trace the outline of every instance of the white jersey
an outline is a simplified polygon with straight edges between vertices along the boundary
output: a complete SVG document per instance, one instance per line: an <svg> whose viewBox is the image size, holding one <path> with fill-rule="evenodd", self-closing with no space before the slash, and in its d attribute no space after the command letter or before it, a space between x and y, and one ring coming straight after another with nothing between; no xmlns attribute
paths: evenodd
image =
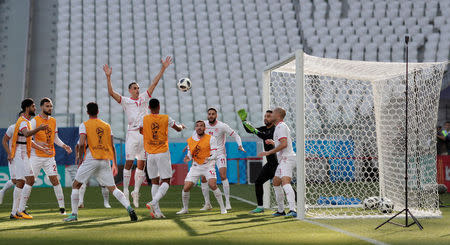
<svg viewBox="0 0 450 245"><path fill-rule="evenodd" d="M34 117L30 122L31 126L31 129L35 129L36 127L36 121ZM37 157L36 152L36 151L33 147L31 150L31 156ZM58 129L56 125L55 130L55 134L59 133L58 132ZM56 137L55 135L55 139L56 141ZM41 115L36 115L39 116Z"/></svg>
<svg viewBox="0 0 450 245"><path fill-rule="evenodd" d="M90 152L89 147L86 148L85 156L84 160L99 160L94 158ZM79 132L80 136L82 134L87 135L86 130L86 126L85 128L84 122L80 124L79 128ZM78 145L80 144L80 140L79 139L77 143ZM113 136L112 130L111 132L111 136ZM86 145L87 143L87 137L86 139Z"/></svg>
<svg viewBox="0 0 450 245"><path fill-rule="evenodd" d="M27 123L26 121L22 121L19 127L19 135L17 139L18 142L26 142L26 138L25 136L21 136L21 130L25 128L27 128ZM9 142L9 146L11 150L12 143L12 140L15 128L15 124L13 124L9 126L6 132L6 135L10 138ZM26 149L26 144L16 144L16 151L25 151ZM26 117L22 117L24 118L27 120L29 120L25 118Z"/></svg>
<svg viewBox="0 0 450 245"><path fill-rule="evenodd" d="M138 98L137 99L133 99L129 97L127 97L121 96L121 99L119 103L121 104L126 114L128 122L128 130L138 130L140 122L142 121L144 116L149 113L148 105L148 101L149 101L151 97L147 90L146 92L140 94Z"/></svg>
<svg viewBox="0 0 450 245"><path fill-rule="evenodd" d="M284 138L287 139L287 147L278 152L277 151L277 156L279 160L283 157L289 157L296 156L295 152L293 150L291 135L290 129L289 128L285 122L281 121L276 126L274 133L273 139L275 143L275 148L280 144L280 140Z"/></svg>
<svg viewBox="0 0 450 245"><path fill-rule="evenodd" d="M226 155L226 150L225 145L227 136L233 136L237 142L238 146L242 146L242 142L240 136L228 125L227 124L217 120L216 121L215 125L211 125L208 120L203 121L205 122L206 128L205 133L215 137L216 141L217 149L217 154L220 155ZM195 132L194 130L194 134L196 134Z"/></svg>

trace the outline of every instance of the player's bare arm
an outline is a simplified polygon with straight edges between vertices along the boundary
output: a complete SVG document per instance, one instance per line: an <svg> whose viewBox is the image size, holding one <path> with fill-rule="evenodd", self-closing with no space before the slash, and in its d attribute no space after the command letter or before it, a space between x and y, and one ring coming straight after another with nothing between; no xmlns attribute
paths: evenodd
<svg viewBox="0 0 450 245"><path fill-rule="evenodd" d="M179 132L186 128L186 126L182 124L179 125L175 124L171 127L178 132Z"/></svg>
<svg viewBox="0 0 450 245"><path fill-rule="evenodd" d="M87 139L85 134L80 134L79 144L78 157L80 166L81 165L83 161L83 151L81 150L84 145L85 147L86 139Z"/></svg>
<svg viewBox="0 0 450 245"><path fill-rule="evenodd" d="M34 135L38 132L42 130L44 130L48 128L48 125L46 124L42 124L40 125L34 129L30 130L29 130L26 128L22 129L21 132L25 137L29 137Z"/></svg>
<svg viewBox="0 0 450 245"><path fill-rule="evenodd" d="M160 71L155 78L154 78L147 91L150 96L151 96L154 90L158 84L164 73L167 67L171 64L172 64L172 57L168 56L165 60L161 59L162 66Z"/></svg>
<svg viewBox="0 0 450 245"><path fill-rule="evenodd" d="M119 103L121 102L121 95L116 92L113 90L111 81L112 67L109 67L106 63L103 67L103 69L105 73L107 80L108 94L113 98Z"/></svg>
<svg viewBox="0 0 450 245"><path fill-rule="evenodd" d="M272 150L259 153L258 156L261 157L273 154L278 152L282 150L287 147L287 140L286 138L282 138L281 140L280 138L280 144ZM265 141L267 142L270 140ZM273 140L272 141L273 143Z"/></svg>
<svg viewBox="0 0 450 245"><path fill-rule="evenodd" d="M116 155L116 151L115 146L113 142L114 142L114 137L115 136L111 135L111 145L113 152L113 158L112 162L113 160L112 170L113 176L116 176L118 173L118 169Z"/></svg>
<svg viewBox="0 0 450 245"><path fill-rule="evenodd" d="M2 143L3 147L6 153L7 153L8 161L11 161L12 160L11 153L9 148L9 144L8 143L10 139L11 138L6 135L6 134L3 136Z"/></svg>

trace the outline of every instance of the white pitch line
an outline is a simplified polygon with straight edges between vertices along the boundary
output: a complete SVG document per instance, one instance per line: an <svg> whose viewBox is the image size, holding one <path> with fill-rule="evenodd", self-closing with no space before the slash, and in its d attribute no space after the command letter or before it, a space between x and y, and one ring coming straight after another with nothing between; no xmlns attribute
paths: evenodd
<svg viewBox="0 0 450 245"><path fill-rule="evenodd" d="M298 221L302 221L315 225L320 226L327 229L331 230L350 236L367 242L371 244L380 245L387 245L387 243L386 243L356 234L330 225L321 223L316 221L314 221L307 219L303 219L305 220L300 220ZM257 206L257 203L253 202L237 196L231 195L230 196L230 197L245 203L252 205Z"/></svg>

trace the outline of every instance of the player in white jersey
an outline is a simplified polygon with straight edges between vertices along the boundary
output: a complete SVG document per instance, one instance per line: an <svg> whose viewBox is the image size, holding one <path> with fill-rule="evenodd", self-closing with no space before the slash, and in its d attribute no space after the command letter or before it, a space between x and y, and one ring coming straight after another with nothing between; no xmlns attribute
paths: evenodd
<svg viewBox="0 0 450 245"><path fill-rule="evenodd" d="M68 154L72 154L72 149L67 145L62 142L58 135L58 129L56 125L56 120L51 116L53 107L52 101L48 98L43 98L40 102L41 112L30 121L31 127L33 129L42 124L47 124L48 126L47 130L37 133L34 137L34 142L41 146L49 149L51 154L46 154L45 152L39 151L33 148L31 151L31 155L30 160L35 178L39 176L41 169L43 169L53 186L61 214L65 214L64 193L63 195L62 187L58 179L57 165L54 157L55 153L54 144L58 145L65 150Z"/></svg>
<svg viewBox="0 0 450 245"><path fill-rule="evenodd" d="M296 155L293 149L290 128L282 121L285 117L286 113L284 109L277 107L273 112L271 119L276 126L274 133L273 140L267 139L266 144L272 144L276 147L270 151L260 152L257 156L261 157L277 153L279 164L276 170L275 176L273 179L273 184L278 205L278 209L274 216L281 216L285 215L289 217L297 217L296 206L295 193L291 185L292 175L293 170L296 164ZM284 197L283 190L284 190L289 206L289 210L288 214L285 214L284 207Z"/></svg>
<svg viewBox="0 0 450 245"><path fill-rule="evenodd" d="M225 205L227 210L231 209L231 206L229 198L230 196L230 191L229 182L226 175L227 171L227 165L226 150L225 145L227 136L231 136L234 137L238 145L238 149L245 152L242 143L240 136L230 127L227 124L217 120L217 110L214 108L209 108L207 112L208 114L208 120L204 121L206 125L206 129L205 133L214 136L217 140L217 152L216 165L219 170L219 174L221 178L224 191L226 204ZM212 207L210 202L209 193L209 189L206 178L203 175L201 186L203 195L205 200L205 204L201 210L210 210Z"/></svg>
<svg viewBox="0 0 450 245"><path fill-rule="evenodd" d="M8 164L10 176L10 180L7 181L0 192L0 204L2 204L5 192L16 184L16 178L14 170L14 166L15 166L12 161L8 161ZM10 147L12 142L12 136L14 132L15 126L15 124L13 124L8 127L2 140L2 146L9 157L11 149ZM21 111L18 115L18 117L21 117L23 113ZM13 203L15 200L14 198Z"/></svg>
<svg viewBox="0 0 450 245"><path fill-rule="evenodd" d="M153 92L163 75L166 69L172 63L172 59L169 55L165 60L161 60L162 66L160 71L156 77L153 80L149 87L145 92L140 94L138 83L134 82L130 83L128 87L130 95L130 97L125 97L114 91L111 84L111 77L112 69L106 64L103 68L107 79L108 91L109 95L122 105L128 120L128 130L126 136L126 142L125 146L126 156L126 163L123 172L123 183L125 196L129 199L129 193L128 188L131 175L131 170L134 160L137 159L137 168L135 174L135 189L131 194L133 198L133 203L137 208L139 205L139 193L140 187L145 178L144 165L145 157L145 153L143 145L143 137L139 132L139 124L145 115L149 113L147 106Z"/></svg>
<svg viewBox="0 0 450 245"><path fill-rule="evenodd" d="M32 219L33 217L26 212L25 208L32 189L35 179L29 159L32 145L31 137L40 131L47 129L48 125L42 124L34 129L32 129L29 121L31 117L35 115L35 105L32 99L27 98L22 101L21 106L23 114L17 121L14 128L14 131L11 137L12 138L8 160L14 164L14 170L16 177L16 187L13 194L16 202L13 201L13 206L10 218L15 219ZM37 145L33 146L44 150L46 150Z"/></svg>

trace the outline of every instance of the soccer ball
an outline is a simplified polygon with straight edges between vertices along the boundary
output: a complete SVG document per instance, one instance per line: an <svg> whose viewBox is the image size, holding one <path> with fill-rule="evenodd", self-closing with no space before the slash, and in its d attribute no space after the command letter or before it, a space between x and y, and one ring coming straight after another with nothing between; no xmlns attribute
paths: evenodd
<svg viewBox="0 0 450 245"><path fill-rule="evenodd" d="M180 91L184 92L188 92L186 91L190 90L192 84L191 83L191 82L189 78L184 78L180 79L177 83L177 87Z"/></svg>
<svg viewBox="0 0 450 245"><path fill-rule="evenodd" d="M380 201L379 207L378 208L381 212L386 213L391 213L393 211L394 207L394 205L392 201L386 198L382 198Z"/></svg>
<svg viewBox="0 0 450 245"><path fill-rule="evenodd" d="M379 207L380 202L380 198L376 196L374 196L372 197L366 198L363 202L364 209L374 209Z"/></svg>

